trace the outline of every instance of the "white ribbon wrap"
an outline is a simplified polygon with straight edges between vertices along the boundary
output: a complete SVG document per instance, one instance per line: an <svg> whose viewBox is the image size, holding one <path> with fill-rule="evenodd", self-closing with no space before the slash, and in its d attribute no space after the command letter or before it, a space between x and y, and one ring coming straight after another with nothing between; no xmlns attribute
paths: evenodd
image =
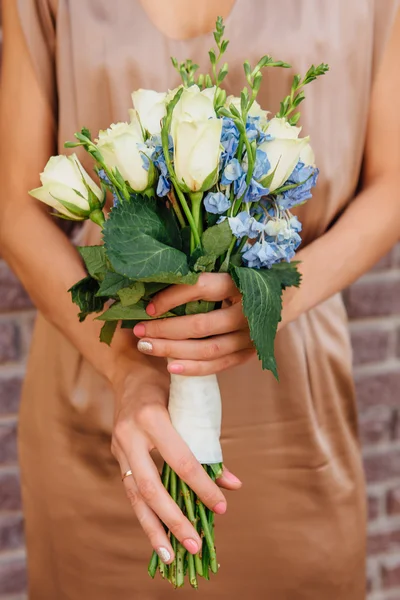
<svg viewBox="0 0 400 600"><path fill-rule="evenodd" d="M222 452L220 443L221 421L221 398L218 381L216 375L192 377L188 376L171 375L169 402L169 413L174 427L187 444L197 459L202 464L213 464L222 462Z"/></svg>

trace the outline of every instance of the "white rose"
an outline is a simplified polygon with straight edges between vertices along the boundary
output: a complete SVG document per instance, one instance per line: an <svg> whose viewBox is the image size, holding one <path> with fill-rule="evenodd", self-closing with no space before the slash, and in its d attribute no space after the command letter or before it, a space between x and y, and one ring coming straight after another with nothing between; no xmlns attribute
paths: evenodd
<svg viewBox="0 0 400 600"><path fill-rule="evenodd" d="M99 137L97 141L97 146L102 155L107 166L112 169L118 169L124 180L128 182L132 189L136 192L144 191L151 184L152 172L153 171L151 162L149 170L145 168L144 159L144 155L149 155L149 149L143 144L144 140L141 128L135 111L130 109L131 123L121 123L113 124L106 130L99 132Z"/></svg>
<svg viewBox="0 0 400 600"><path fill-rule="evenodd" d="M249 116L254 117L260 117L260 124L262 127L267 124L267 119L269 112L262 109L258 102L254 101L249 111ZM226 98L225 107L229 109L230 105L233 104L238 111L241 112L241 101L240 97L235 96L231 95Z"/></svg>
<svg viewBox="0 0 400 600"><path fill-rule="evenodd" d="M87 173L84 169L76 155L73 154L69 156L62 155L51 157L40 176L42 186L30 191L30 195L50 206L66 217L73 220L82 220L88 217L93 210L100 207L104 200L102 191ZM97 206L93 205L88 188L91 190L98 201Z"/></svg>
<svg viewBox="0 0 400 600"><path fill-rule="evenodd" d="M213 101L215 93L215 88L209 88L201 91L196 84L183 91L182 95L174 110L172 119L171 130L174 146L174 162L175 170L179 183L185 184L190 191L205 191L214 185L217 175L221 146L220 142L222 126L222 119L218 119L214 110Z"/></svg>
<svg viewBox="0 0 400 600"><path fill-rule="evenodd" d="M266 132L274 138L270 141L264 141L258 148L265 152L270 163L270 168L265 177L274 174L272 180L268 186L271 192L282 186L291 174L297 163L300 160L306 164L313 164L314 156L309 143L309 137L303 138L298 138L302 128L290 125L284 118L279 118L275 117L269 121Z"/></svg>
<svg viewBox="0 0 400 600"><path fill-rule="evenodd" d="M161 129L161 119L166 115L166 93L161 93L151 90L140 89L132 93L132 98L133 104L139 116L140 122L143 128L147 130L151 135L160 133Z"/></svg>

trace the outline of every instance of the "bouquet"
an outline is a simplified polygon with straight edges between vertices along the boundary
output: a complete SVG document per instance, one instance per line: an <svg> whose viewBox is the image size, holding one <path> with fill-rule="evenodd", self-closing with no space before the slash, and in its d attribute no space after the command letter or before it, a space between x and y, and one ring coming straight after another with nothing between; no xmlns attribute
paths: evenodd
<svg viewBox="0 0 400 600"><path fill-rule="evenodd" d="M78 247L88 275L71 288L72 301L79 306L81 322L91 313L102 313L95 317L104 323L99 339L109 345L117 326L132 329L137 322L150 319L145 308L156 293L170 285L195 283L202 272L229 273L242 294L243 310L262 366L278 377L274 353L274 339L281 316L281 295L286 287L300 285L300 276L293 259L300 242L301 222L289 211L309 199L318 174L308 136L301 139L298 108L304 97L303 87L328 70L328 65L311 66L304 77L295 74L289 95L281 103L279 113L272 117L257 102L264 67L291 67L264 55L254 67L246 60L243 65L247 83L239 97L228 96L221 85L228 73L228 63L219 66L228 45L222 19L218 18L214 35L216 48L209 51L211 74L198 74L198 66L189 59L182 63L171 59L182 78L182 85L167 93L141 89L132 93L134 109L130 110L130 122L113 124L94 140L86 127L75 135L77 141L64 144L68 148L82 146L94 160L98 184L87 173L75 155L51 157L41 176L42 186L30 192L32 196L53 207L61 218L79 221L89 218L102 228L104 245ZM221 399L216 376L190 377L171 375L169 410L172 423L212 479L218 478L222 470L222 455L220 443ZM191 489L165 464L161 475L163 484L204 540L201 552L193 556L169 533L175 556L174 562L166 566L154 552L149 565L149 573L153 578L157 570L176 587L182 586L187 575L192 586L197 587L199 577L207 578L218 571L214 534L214 513L199 500ZM200 300L179 307L161 318L217 310L219 306ZM109 194L113 196L113 205L107 216L102 212Z"/></svg>

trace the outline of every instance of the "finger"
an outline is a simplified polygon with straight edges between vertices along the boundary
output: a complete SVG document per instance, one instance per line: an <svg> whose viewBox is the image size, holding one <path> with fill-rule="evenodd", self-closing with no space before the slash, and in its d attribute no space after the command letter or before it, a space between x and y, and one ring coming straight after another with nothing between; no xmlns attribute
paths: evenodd
<svg viewBox="0 0 400 600"><path fill-rule="evenodd" d="M202 340L176 340L154 339L149 338L139 340L137 347L140 352L151 355L161 357L174 357L175 359L196 360L213 360L244 349L251 348L252 344L248 329L243 330L228 334L209 338Z"/></svg>
<svg viewBox="0 0 400 600"><path fill-rule="evenodd" d="M164 529L158 517L148 505L144 501L141 497L133 477L129 476L124 479L124 485L127 496L139 522L145 533L149 539L150 543L164 564L170 564L174 558L174 552Z"/></svg>
<svg viewBox="0 0 400 600"><path fill-rule="evenodd" d="M236 490L241 488L243 482L239 479L224 466L223 467L222 475L216 481L219 486L226 489L231 490Z"/></svg>
<svg viewBox="0 0 400 600"><path fill-rule="evenodd" d="M187 518L183 514L178 506L163 486L157 469L146 448L143 448L141 452L137 447L134 451L130 451L127 455L130 462L138 492L141 498L152 510L190 553L195 554L201 549L201 540L198 534Z"/></svg>
<svg viewBox="0 0 400 600"><path fill-rule="evenodd" d="M162 315L171 309L191 301L201 300L212 301L221 301L234 295L238 295L239 292L230 275L226 274L204 273L199 276L198 282L194 285L174 285L154 296L146 310L150 316Z"/></svg>
<svg viewBox="0 0 400 600"><path fill-rule="evenodd" d="M188 485L197 495L210 509L219 514L224 514L226 510L226 500L218 485L213 482L202 466L197 460L184 441L172 426L167 415L164 421L160 419L153 425L151 434L157 442L156 443L157 448L164 459L181 479L185 481Z"/></svg>
<svg viewBox="0 0 400 600"><path fill-rule="evenodd" d="M255 349L246 349L214 360L204 361L182 360L174 361L168 364L168 371L172 374L177 374L185 376L202 376L219 373L227 369L243 364L255 356Z"/></svg>
<svg viewBox="0 0 400 600"><path fill-rule="evenodd" d="M202 338L214 335L219 335L233 332L247 327L247 322L239 302L229 307L203 314L191 315L143 322L135 326L133 331L136 336L140 338L147 337L158 339L162 338L180 340L195 338Z"/></svg>

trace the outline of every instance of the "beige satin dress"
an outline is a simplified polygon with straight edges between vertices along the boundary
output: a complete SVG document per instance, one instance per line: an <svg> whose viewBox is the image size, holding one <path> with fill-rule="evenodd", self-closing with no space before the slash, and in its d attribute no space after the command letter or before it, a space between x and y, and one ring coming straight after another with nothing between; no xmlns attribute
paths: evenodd
<svg viewBox="0 0 400 600"><path fill-rule="evenodd" d="M277 383L269 372L263 372L257 360L220 375L224 410L222 442L226 464L245 482L242 491L229 495L227 516L217 518L217 541L221 572L212 581L202 583L196 597L212 600L245 598L279 600L364 600L365 522L364 483L357 432L356 408L351 369L351 356L345 312L340 296L335 296L283 329L277 337L276 350L281 382ZM105 381L53 327L39 315L35 330L21 407L20 452L28 553L30 600L162 600L193 597L192 589L175 592L161 579L150 580L146 571L150 547L125 498L118 465L109 452L113 397ZM248 58L254 64L265 52L294 65L294 71L267 70L259 99L263 107L274 111L289 88L293 72L304 73L311 63L328 62L332 71L307 89L307 101L302 107L303 133L310 134L321 174L313 199L298 211L304 226L304 244L322 235L354 196L360 174L370 93L391 27L397 2L388 0L237 0L225 26L231 42L228 53L231 72L228 93L238 93L243 85L242 60ZM54 110L60 149L84 124L95 133L114 121L127 119L131 91L139 87L165 90L179 83L168 56L193 57L204 70L212 36L207 34L188 41L171 41L156 29L137 0L53 0L19 0L21 21L41 85ZM81 241L97 242L90 225L80 232Z"/></svg>

